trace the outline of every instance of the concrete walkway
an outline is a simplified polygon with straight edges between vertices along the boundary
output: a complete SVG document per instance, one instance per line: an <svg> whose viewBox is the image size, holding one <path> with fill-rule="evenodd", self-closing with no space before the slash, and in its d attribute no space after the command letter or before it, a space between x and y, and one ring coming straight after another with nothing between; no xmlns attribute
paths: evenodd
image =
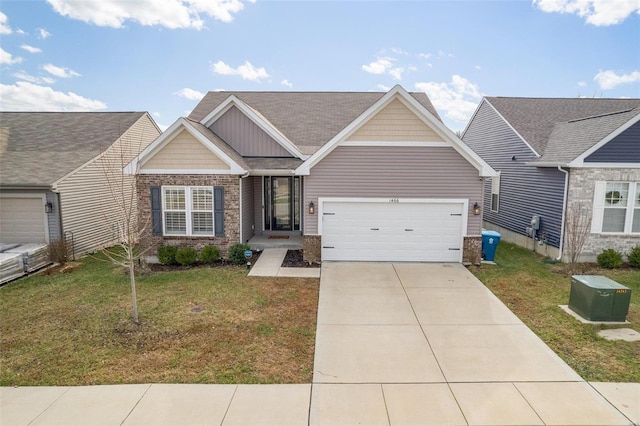
<svg viewBox="0 0 640 426"><path fill-rule="evenodd" d="M0 388L0 425L316 425L426 425L446 424L451 425L626 425L640 422L640 384L586 383L561 360L460 264L434 264L325 263L322 268L313 384L288 385L174 385L156 384L74 387L44 387Z"/></svg>
<svg viewBox="0 0 640 426"><path fill-rule="evenodd" d="M306 268L284 267L281 266L287 253L288 249L284 248L268 248L263 251L255 265L253 265L248 275L251 276L276 277L300 277L319 278L321 272L320 268Z"/></svg>

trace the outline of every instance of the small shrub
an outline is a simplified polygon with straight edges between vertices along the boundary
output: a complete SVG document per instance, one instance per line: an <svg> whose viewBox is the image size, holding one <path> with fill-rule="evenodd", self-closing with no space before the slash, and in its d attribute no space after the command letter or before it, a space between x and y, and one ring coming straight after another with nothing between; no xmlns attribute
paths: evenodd
<svg viewBox="0 0 640 426"><path fill-rule="evenodd" d="M628 255L628 261L630 266L636 268L640 268L640 246L635 246L630 252Z"/></svg>
<svg viewBox="0 0 640 426"><path fill-rule="evenodd" d="M242 244L238 243L230 247L228 254L229 261L237 265L245 264L246 260L244 253L246 250L250 250L250 247L246 244Z"/></svg>
<svg viewBox="0 0 640 426"><path fill-rule="evenodd" d="M183 266L190 266L196 263L197 259L197 252L194 248L190 247L182 247L177 250L175 257L177 263Z"/></svg>
<svg viewBox="0 0 640 426"><path fill-rule="evenodd" d="M69 248L65 239L61 238L50 242L48 245L49 261L63 265L68 261Z"/></svg>
<svg viewBox="0 0 640 426"><path fill-rule="evenodd" d="M613 269L618 268L623 265L622 254L614 249L607 249L600 253L597 257L597 261L600 267L608 269Z"/></svg>
<svg viewBox="0 0 640 426"><path fill-rule="evenodd" d="M221 255L220 250L218 247L212 245L208 245L203 247L200 253L200 261L206 264L211 264L215 263L220 260Z"/></svg>
<svg viewBox="0 0 640 426"><path fill-rule="evenodd" d="M176 259L176 255L178 248L175 246L170 246L166 245L158 248L158 258L161 264L166 265L176 265L177 263Z"/></svg>

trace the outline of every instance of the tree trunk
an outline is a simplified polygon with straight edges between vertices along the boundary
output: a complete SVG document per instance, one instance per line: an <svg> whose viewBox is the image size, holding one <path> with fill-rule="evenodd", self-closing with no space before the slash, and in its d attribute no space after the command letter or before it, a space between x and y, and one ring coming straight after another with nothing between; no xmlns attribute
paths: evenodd
<svg viewBox="0 0 640 426"><path fill-rule="evenodd" d="M131 290L132 297L133 319L134 323L139 324L138 312L137 303L136 286L135 275L135 265L133 261L129 261L129 271Z"/></svg>

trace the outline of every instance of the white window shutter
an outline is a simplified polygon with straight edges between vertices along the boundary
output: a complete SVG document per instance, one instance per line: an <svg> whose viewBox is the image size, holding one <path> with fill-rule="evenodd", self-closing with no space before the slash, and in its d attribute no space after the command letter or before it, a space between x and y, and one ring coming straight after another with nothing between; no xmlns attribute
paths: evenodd
<svg viewBox="0 0 640 426"><path fill-rule="evenodd" d="M591 233L601 233L602 229L604 210L604 202L606 187L606 181L596 181L595 183L593 204Z"/></svg>

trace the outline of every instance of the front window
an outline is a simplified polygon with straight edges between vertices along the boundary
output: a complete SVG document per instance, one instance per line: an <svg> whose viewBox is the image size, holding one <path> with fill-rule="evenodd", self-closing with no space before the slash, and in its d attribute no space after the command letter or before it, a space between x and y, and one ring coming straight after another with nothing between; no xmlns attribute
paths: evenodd
<svg viewBox="0 0 640 426"><path fill-rule="evenodd" d="M603 233L640 233L640 182L597 182L594 203L594 225L592 232Z"/></svg>
<svg viewBox="0 0 640 426"><path fill-rule="evenodd" d="M495 176L491 178L491 210L494 212L498 212L499 208L499 202L500 180L500 176Z"/></svg>
<svg viewBox="0 0 640 426"><path fill-rule="evenodd" d="M163 188L163 193L164 235L214 235L213 202L213 187L198 187L168 186Z"/></svg>

